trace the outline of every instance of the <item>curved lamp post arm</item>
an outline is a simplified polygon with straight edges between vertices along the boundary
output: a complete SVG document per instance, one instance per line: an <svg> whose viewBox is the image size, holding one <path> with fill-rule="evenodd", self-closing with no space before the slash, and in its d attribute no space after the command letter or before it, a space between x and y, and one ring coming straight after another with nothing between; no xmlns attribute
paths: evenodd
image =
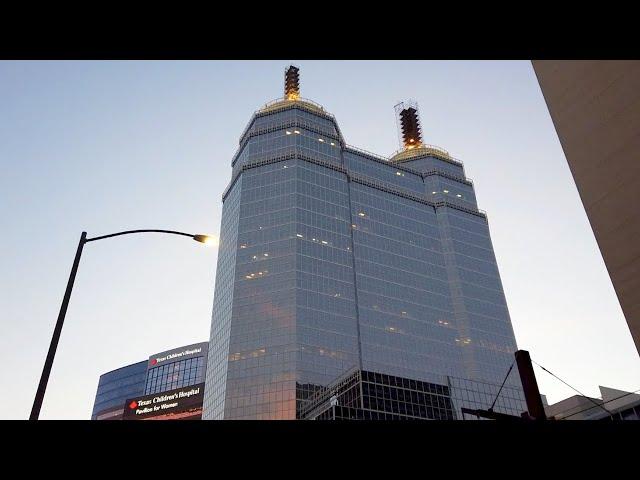
<svg viewBox="0 0 640 480"><path fill-rule="evenodd" d="M128 234L143 233L162 233L179 235L189 237L195 239L201 235L196 235L177 231L156 229L140 229L138 230L132 230L115 233L96 237L86 239L85 243L98 240L114 237Z"/></svg>

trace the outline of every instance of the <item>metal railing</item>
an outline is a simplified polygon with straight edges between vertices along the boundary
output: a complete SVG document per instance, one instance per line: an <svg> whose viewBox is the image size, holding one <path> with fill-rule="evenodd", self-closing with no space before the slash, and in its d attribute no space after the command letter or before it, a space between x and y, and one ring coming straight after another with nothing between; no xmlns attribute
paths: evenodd
<svg viewBox="0 0 640 480"><path fill-rule="evenodd" d="M402 148L397 150L390 156L390 160L402 160L426 154L434 154L435 156L449 160L456 161L449 153L449 152L442 148L434 145L422 143L420 146L413 148ZM396 159L395 157L401 157Z"/></svg>
<svg viewBox="0 0 640 480"><path fill-rule="evenodd" d="M284 97L281 97L268 102L255 113L260 112L270 109L279 104L287 105L297 103L305 104L309 104L322 112L327 115L333 116L324 110L322 106L316 102L312 101L312 100L301 97L294 99L288 99Z"/></svg>
<svg viewBox="0 0 640 480"><path fill-rule="evenodd" d="M389 163L389 158L383 156L352 145L346 144L344 149L352 150L359 153L372 157L380 161L387 163Z"/></svg>

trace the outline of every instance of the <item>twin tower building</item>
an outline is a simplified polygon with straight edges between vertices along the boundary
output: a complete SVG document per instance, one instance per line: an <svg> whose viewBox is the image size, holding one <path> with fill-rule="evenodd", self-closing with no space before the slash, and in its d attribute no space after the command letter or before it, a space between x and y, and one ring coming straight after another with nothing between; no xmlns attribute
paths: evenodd
<svg viewBox="0 0 640 480"><path fill-rule="evenodd" d="M347 145L335 118L320 105L300 97L299 69L291 65L285 72L285 95L255 113L240 138L238 149L231 162L232 178L223 196L222 221L204 398L203 419L402 418L462 419L461 408L489 408L513 360L516 343L490 237L486 214L478 210L472 182L465 176L463 165L441 149L423 143L416 105L397 105L403 148L389 159ZM526 409L518 374L513 370L494 408L518 416Z"/></svg>
<svg viewBox="0 0 640 480"><path fill-rule="evenodd" d="M402 148L388 159L347 145L335 118L321 106L300 96L298 67L290 66L286 71L284 96L256 111L241 136L238 149L231 162L231 180L222 197L223 207L210 339L206 358L201 417L205 419L465 419L461 408L486 409L492 404L513 361L517 347L484 212L477 207L473 184L465 175L463 165L444 150L424 143L416 104L396 105ZM520 379L515 368L508 377L493 410L519 416L526 408Z"/></svg>

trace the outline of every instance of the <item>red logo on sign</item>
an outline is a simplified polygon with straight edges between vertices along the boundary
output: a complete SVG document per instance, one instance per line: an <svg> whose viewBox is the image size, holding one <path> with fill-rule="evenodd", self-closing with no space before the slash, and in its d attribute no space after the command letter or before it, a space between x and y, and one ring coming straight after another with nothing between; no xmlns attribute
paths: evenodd
<svg viewBox="0 0 640 480"><path fill-rule="evenodd" d="M156 360L155 358L151 360L150 363L152 366L157 364L157 358Z"/></svg>
<svg viewBox="0 0 640 480"><path fill-rule="evenodd" d="M133 409L137 408L138 404L136 401L132 401L129 405L130 410L131 409Z"/></svg>

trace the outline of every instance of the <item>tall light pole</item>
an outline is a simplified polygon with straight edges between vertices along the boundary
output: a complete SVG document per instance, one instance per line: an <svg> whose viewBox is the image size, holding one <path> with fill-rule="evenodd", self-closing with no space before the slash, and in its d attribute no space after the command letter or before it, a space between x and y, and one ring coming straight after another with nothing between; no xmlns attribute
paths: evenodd
<svg viewBox="0 0 640 480"><path fill-rule="evenodd" d="M189 237L199 242L206 244L216 244L215 238L208 235L198 234L190 234L176 231L153 229L143 229L141 230L132 230L91 238L87 238L87 232L82 232L62 303L52 337L48 353L47 355L30 416L29 420L38 420L57 347L74 283L84 245L90 242L123 235L139 233L161 233L179 235Z"/></svg>

